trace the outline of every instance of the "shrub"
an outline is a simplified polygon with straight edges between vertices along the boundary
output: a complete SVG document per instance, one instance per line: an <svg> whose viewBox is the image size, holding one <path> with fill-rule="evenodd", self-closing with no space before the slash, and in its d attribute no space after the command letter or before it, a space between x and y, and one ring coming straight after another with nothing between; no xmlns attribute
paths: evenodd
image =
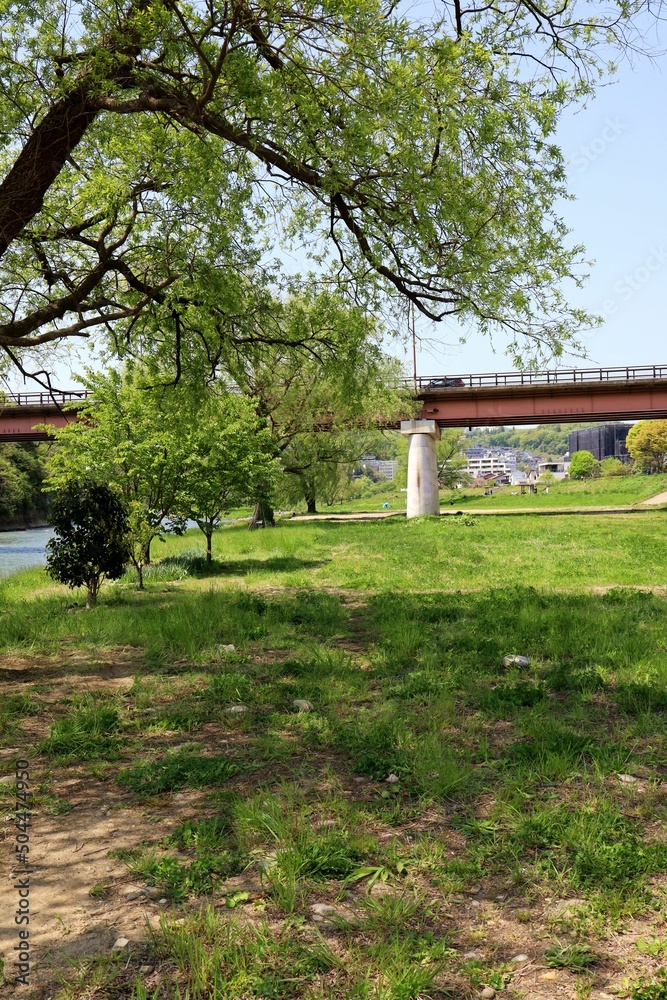
<svg viewBox="0 0 667 1000"><path fill-rule="evenodd" d="M52 504L51 520L56 536L47 543L47 572L56 580L72 588L85 585L87 589L86 607L91 608L96 602L99 589L104 578L117 579L122 576L130 554L128 535L129 529L127 510L121 498L111 489L105 485L89 481L76 482L72 481L58 492Z"/></svg>

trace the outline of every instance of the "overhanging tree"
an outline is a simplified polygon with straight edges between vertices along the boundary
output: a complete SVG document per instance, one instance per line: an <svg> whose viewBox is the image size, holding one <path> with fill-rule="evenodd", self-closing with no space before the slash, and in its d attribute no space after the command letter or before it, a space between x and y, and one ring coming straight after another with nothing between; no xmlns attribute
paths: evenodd
<svg viewBox="0 0 667 1000"><path fill-rule="evenodd" d="M336 265L338 282L355 295L399 294L435 320L452 314L475 322L482 330L505 329L515 356L526 339L544 354L559 353L589 318L566 305L560 285L580 278L581 249L571 246L554 206L565 193L563 158L552 137L562 107L589 92L600 64L596 45L625 44L642 3L606 8L592 3L504 0L478 8L455 1L434 8L431 18L409 21L391 0L361 0L353 6L325 3L184 4L179 0L79 0L67 5L38 0L5 7L0 22L0 346L20 365L23 350L103 330L125 347L161 330L177 349L184 336L199 337L189 309L208 315L208 352L221 332L220 318L244 316L239 288L253 287L271 217ZM247 342L239 321L238 344Z"/></svg>
<svg viewBox="0 0 667 1000"><path fill-rule="evenodd" d="M253 344L226 350L220 363L234 384L255 403L259 415L265 418L286 476L280 493L289 504L305 500L309 511L315 510L318 496L331 495L330 486L338 480L341 467L356 462L377 436L377 427L414 414L415 402L402 384L400 364L381 350L378 323L363 310L349 305L340 294L313 293L312 289L275 306L292 344L311 336L313 345L307 353L280 345Z"/></svg>

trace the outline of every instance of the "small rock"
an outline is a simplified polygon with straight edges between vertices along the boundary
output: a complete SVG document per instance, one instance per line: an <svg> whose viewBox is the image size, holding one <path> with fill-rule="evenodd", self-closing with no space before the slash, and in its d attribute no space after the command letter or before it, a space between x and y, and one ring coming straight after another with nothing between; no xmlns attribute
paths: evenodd
<svg viewBox="0 0 667 1000"><path fill-rule="evenodd" d="M163 897L158 900L159 905L165 905L168 903L168 899L165 897Z"/></svg>
<svg viewBox="0 0 667 1000"><path fill-rule="evenodd" d="M181 792L173 794L172 801L177 802L183 802L188 800L188 796Z"/></svg>
<svg viewBox="0 0 667 1000"><path fill-rule="evenodd" d="M618 774L617 777L620 782L626 784L634 784L638 783L638 778L632 775L626 774Z"/></svg>
<svg viewBox="0 0 667 1000"><path fill-rule="evenodd" d="M222 644L217 647L220 652L231 653L235 652L236 648L234 644Z"/></svg>
<svg viewBox="0 0 667 1000"><path fill-rule="evenodd" d="M529 956L526 954L519 954L515 956L509 961L516 963L520 963L525 962L529 960Z"/></svg>
<svg viewBox="0 0 667 1000"><path fill-rule="evenodd" d="M503 666L508 667L513 666L526 668L530 666L531 662L529 658L522 655L510 654L503 657Z"/></svg>
<svg viewBox="0 0 667 1000"><path fill-rule="evenodd" d="M142 710L143 714L154 714L157 712L157 708L150 707Z"/></svg>
<svg viewBox="0 0 667 1000"><path fill-rule="evenodd" d="M353 781L358 784L363 784L366 780L366 778L361 776L355 776L354 778L353 776Z"/></svg>
<svg viewBox="0 0 667 1000"><path fill-rule="evenodd" d="M480 907L481 903L477 900L473 900L472 902L471 900L471 905L474 907Z"/></svg>
<svg viewBox="0 0 667 1000"><path fill-rule="evenodd" d="M479 885L475 885L469 889L469 893L472 894L478 894L481 890L481 886Z"/></svg>
<svg viewBox="0 0 667 1000"><path fill-rule="evenodd" d="M394 784L400 781L399 777L396 774L392 773L385 779L387 783Z"/></svg>
<svg viewBox="0 0 667 1000"><path fill-rule="evenodd" d="M496 991L491 987L486 987L482 990L481 997L485 1000L492 1000L496 995Z"/></svg>
<svg viewBox="0 0 667 1000"><path fill-rule="evenodd" d="M473 959L479 959L483 957L481 952L478 950L472 950L463 954L462 958L468 960Z"/></svg>
<svg viewBox="0 0 667 1000"><path fill-rule="evenodd" d="M495 897L496 901L502 902L503 901L506 899L505 895L500 894Z"/></svg>
<svg viewBox="0 0 667 1000"><path fill-rule="evenodd" d="M295 699L292 704L294 709L300 712L308 712L313 711L314 706L310 701L303 699Z"/></svg>
<svg viewBox="0 0 667 1000"><path fill-rule="evenodd" d="M322 903L317 903L310 906L311 913L316 917L324 918L337 915L337 911L336 908L328 904Z"/></svg>
<svg viewBox="0 0 667 1000"><path fill-rule="evenodd" d="M140 975L149 975L154 971L154 967L149 965L140 966L138 971Z"/></svg>
<svg viewBox="0 0 667 1000"><path fill-rule="evenodd" d="M5 785L12 784L16 781L14 775L8 775L0 778L0 785Z"/></svg>
<svg viewBox="0 0 667 1000"><path fill-rule="evenodd" d="M137 891L132 891L126 894L124 898L128 901L131 901L140 898L143 894L141 890L135 890Z"/></svg>
<svg viewBox="0 0 667 1000"><path fill-rule="evenodd" d="M241 704L229 707L225 711L230 714L243 714L249 711L248 706Z"/></svg>
<svg viewBox="0 0 667 1000"><path fill-rule="evenodd" d="M127 938L121 936L117 939L113 945L113 949L119 949L117 950L123 949L128 946L129 942Z"/></svg>
<svg viewBox="0 0 667 1000"><path fill-rule="evenodd" d="M158 899L160 896L160 889L157 887L147 887L141 890L141 892L146 898L153 899Z"/></svg>

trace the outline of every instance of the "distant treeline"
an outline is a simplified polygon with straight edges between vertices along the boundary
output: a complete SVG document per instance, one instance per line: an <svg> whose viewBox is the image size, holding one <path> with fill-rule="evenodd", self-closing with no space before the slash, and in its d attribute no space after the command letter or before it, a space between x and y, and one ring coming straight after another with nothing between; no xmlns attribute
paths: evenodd
<svg viewBox="0 0 667 1000"><path fill-rule="evenodd" d="M590 425L583 423L572 423L570 424L550 424L529 428L494 428L473 430L465 436L465 449L478 444L487 447L507 447L526 451L545 460L555 460L561 458L568 450L568 440L570 432Z"/></svg>
<svg viewBox="0 0 667 1000"><path fill-rule="evenodd" d="M45 523L48 511L48 499L42 491L42 486L46 473L46 456L50 445L37 443L0 443L0 529L16 527L25 527Z"/></svg>

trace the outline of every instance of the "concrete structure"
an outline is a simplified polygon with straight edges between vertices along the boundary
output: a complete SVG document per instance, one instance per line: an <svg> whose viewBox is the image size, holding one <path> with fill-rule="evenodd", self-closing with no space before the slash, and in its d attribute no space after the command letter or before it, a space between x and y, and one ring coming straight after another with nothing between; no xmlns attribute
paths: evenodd
<svg viewBox="0 0 667 1000"><path fill-rule="evenodd" d="M409 420L400 422L401 433L408 438L407 503L407 518L428 515L438 515L440 511L436 443L441 437L440 429L434 420Z"/></svg>

